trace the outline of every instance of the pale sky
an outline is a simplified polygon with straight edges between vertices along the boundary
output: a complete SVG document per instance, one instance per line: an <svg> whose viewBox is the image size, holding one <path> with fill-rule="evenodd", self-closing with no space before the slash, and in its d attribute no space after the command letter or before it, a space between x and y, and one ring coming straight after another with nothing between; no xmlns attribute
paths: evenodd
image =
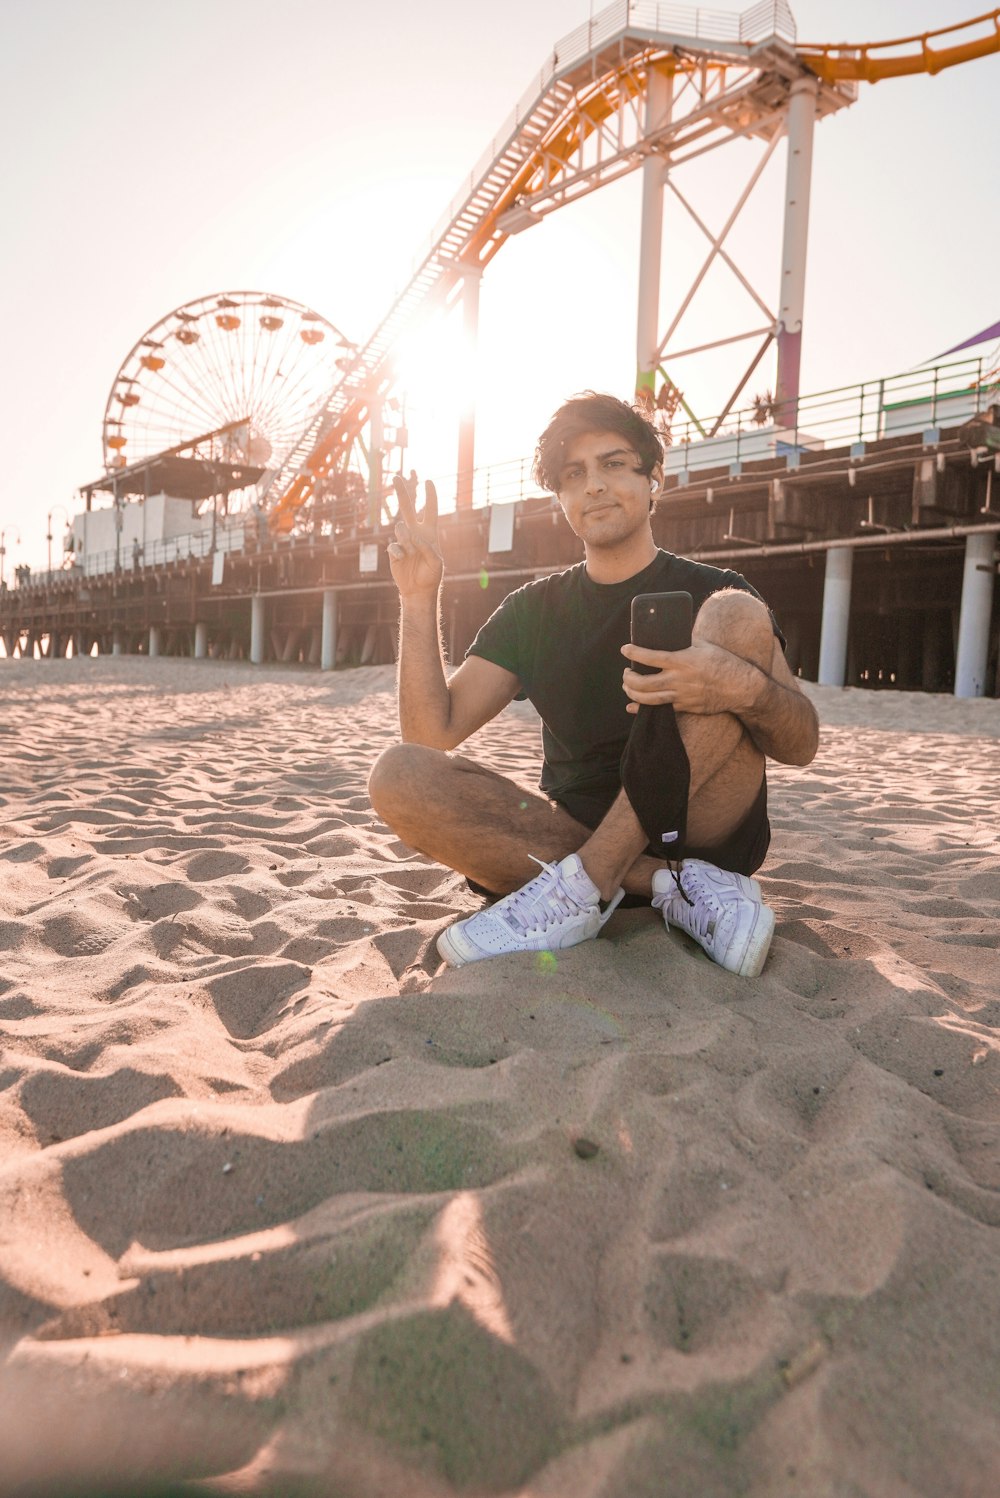
<svg viewBox="0 0 1000 1498"><path fill-rule="evenodd" d="M0 503L9 572L18 561L45 566L46 512L75 507L74 490L102 472L101 422L114 375L137 339L176 305L225 290L269 290L311 305L357 342L367 338L390 305L424 240L559 38L588 19L587 0L509 0L493 9L452 0L360 6L304 0L0 0L0 181L3 186L0 397L4 456ZM915 367L1000 317L996 269L1000 224L995 162L1000 133L1000 54L943 73L862 87L858 103L816 126L803 356L804 393ZM637 173L509 241L483 277L477 462L498 462L530 452L537 433L561 399L587 386L630 395L634 380L640 181ZM882 41L978 15L975 0L792 0L800 41ZM453 386L433 354L412 362L411 455L422 471L454 471ZM780 146L738 245L773 306L778 283L784 159ZM728 171L726 148L684 178L704 215L721 222L716 199ZM690 249L678 220L667 219L663 306ZM55 511L56 555L64 513ZM771 364L755 384L774 384Z"/></svg>

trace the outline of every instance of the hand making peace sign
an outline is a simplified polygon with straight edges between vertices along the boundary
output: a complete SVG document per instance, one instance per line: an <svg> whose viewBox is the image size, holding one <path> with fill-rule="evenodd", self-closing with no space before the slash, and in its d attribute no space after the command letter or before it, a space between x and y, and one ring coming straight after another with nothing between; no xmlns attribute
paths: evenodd
<svg viewBox="0 0 1000 1498"><path fill-rule="evenodd" d="M398 518L395 528L395 539L387 547L392 575L401 595L405 597L423 593L437 594L443 574L443 560L438 546L437 527L437 495L433 481L425 482L425 505L420 515L416 509L417 475L412 471L408 481L397 475L393 481L398 501Z"/></svg>

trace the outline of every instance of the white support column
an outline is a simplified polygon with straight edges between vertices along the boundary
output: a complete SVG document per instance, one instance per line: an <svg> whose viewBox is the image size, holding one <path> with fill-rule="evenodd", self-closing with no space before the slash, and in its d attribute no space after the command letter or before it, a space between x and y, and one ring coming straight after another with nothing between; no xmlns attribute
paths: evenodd
<svg viewBox="0 0 1000 1498"><path fill-rule="evenodd" d="M157 626L151 625L149 631L148 652L149 658L155 658L159 656L161 651L161 629Z"/></svg>
<svg viewBox="0 0 1000 1498"><path fill-rule="evenodd" d="M322 671L329 671L334 669L336 661L337 605L337 594L335 589L325 589L323 595L320 665Z"/></svg>
<svg viewBox="0 0 1000 1498"><path fill-rule="evenodd" d="M954 695L960 698L983 696L988 659L995 573L994 552L996 538L993 533L966 536L966 544L957 650Z"/></svg>
<svg viewBox="0 0 1000 1498"><path fill-rule="evenodd" d="M473 502L473 480L475 461L476 381L475 376L479 318L479 306L482 271L479 266L463 266L462 308L463 322L463 357L466 367L463 380L464 389L458 439L456 509L471 509Z"/></svg>
<svg viewBox="0 0 1000 1498"><path fill-rule="evenodd" d="M827 551L823 600L818 681L820 685L844 686L846 678L847 649L850 611L853 559L853 549L848 547L834 547Z"/></svg>
<svg viewBox="0 0 1000 1498"><path fill-rule="evenodd" d="M636 392L647 389L652 399L659 360L659 303L663 217L664 181L668 167L660 154L649 154L643 166L637 323L637 359ZM646 129L650 130L670 121L672 109L673 77L651 68L647 81L646 100Z"/></svg>
<svg viewBox="0 0 1000 1498"><path fill-rule="evenodd" d="M251 599L251 634L250 659L252 664L259 665L263 663L265 652L265 599L260 595L254 595Z"/></svg>
<svg viewBox="0 0 1000 1498"><path fill-rule="evenodd" d="M194 648L194 659L207 659L208 649L208 634L207 623L199 620L195 625Z"/></svg>
<svg viewBox="0 0 1000 1498"><path fill-rule="evenodd" d="M776 385L777 421L786 426L797 425L807 247L812 151L818 83L814 77L802 77L791 86L787 122L788 154L787 158L785 210L777 337L778 351Z"/></svg>

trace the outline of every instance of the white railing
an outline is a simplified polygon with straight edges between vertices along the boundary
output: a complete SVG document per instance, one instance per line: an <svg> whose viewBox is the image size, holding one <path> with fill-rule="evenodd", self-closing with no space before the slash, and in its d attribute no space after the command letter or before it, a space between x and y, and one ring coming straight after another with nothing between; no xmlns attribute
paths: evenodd
<svg viewBox="0 0 1000 1498"><path fill-rule="evenodd" d="M794 459L802 451L864 444L895 435L922 434L934 428L957 426L991 403L1000 403L1000 373L984 358L969 358L801 397L797 409L782 420L778 412L762 423L756 421L753 405L732 414L714 437L705 438L715 424L711 417L698 425L688 420L674 421L665 466L668 473L778 456ZM477 508L535 497L543 492L531 478L531 459L527 457L476 469L473 475L473 506ZM457 492L457 475L450 474L436 482L443 509L447 509Z"/></svg>
<svg viewBox="0 0 1000 1498"><path fill-rule="evenodd" d="M832 447L869 442L904 433L919 433L938 426L955 426L968 419L981 404L989 404L990 376L989 362L980 357L960 360L802 396L793 412L774 411L769 420L788 430L794 443L801 436L803 446L816 445ZM743 447L769 423L755 420L756 411L752 405L730 416L717 435L735 440L735 458L743 456ZM672 423L672 449L690 444L693 450L715 426L713 418L697 424L689 420ZM995 391L998 379L994 374L992 387Z"/></svg>

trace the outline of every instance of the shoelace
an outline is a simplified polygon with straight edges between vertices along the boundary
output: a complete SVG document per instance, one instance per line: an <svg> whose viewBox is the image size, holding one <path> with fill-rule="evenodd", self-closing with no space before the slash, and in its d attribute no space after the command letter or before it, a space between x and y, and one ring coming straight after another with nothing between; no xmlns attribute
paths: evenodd
<svg viewBox="0 0 1000 1498"><path fill-rule="evenodd" d="M679 868L675 866L671 866L671 872L678 892L689 906L693 907L695 903L687 893L681 881Z"/></svg>
<svg viewBox="0 0 1000 1498"><path fill-rule="evenodd" d="M700 892L700 899L696 902L691 900L680 886L678 880L678 887L689 907L684 921L687 929L701 937L714 933L718 923L725 911L724 903L712 889L703 886Z"/></svg>
<svg viewBox="0 0 1000 1498"><path fill-rule="evenodd" d="M522 934L538 925L537 915L543 910L547 913L554 909L561 916L570 916L578 913L583 908L565 886L558 866L528 855L544 871L511 896L503 917L513 928Z"/></svg>

